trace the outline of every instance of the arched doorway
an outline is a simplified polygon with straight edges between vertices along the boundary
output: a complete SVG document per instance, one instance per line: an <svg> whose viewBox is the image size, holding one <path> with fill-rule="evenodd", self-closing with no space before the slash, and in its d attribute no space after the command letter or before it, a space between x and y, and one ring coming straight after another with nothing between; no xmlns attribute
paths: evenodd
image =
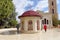
<svg viewBox="0 0 60 40"><path fill-rule="evenodd" d="M39 20L37 20L37 30L41 29L40 28L39 24L40 26L39 21Z"/></svg>
<svg viewBox="0 0 60 40"><path fill-rule="evenodd" d="M47 24L49 24L48 20L47 19Z"/></svg>
<svg viewBox="0 0 60 40"><path fill-rule="evenodd" d="M46 24L46 17L44 20L44 24Z"/></svg>
<svg viewBox="0 0 60 40"><path fill-rule="evenodd" d="M28 30L33 30L32 20L29 20L28 23Z"/></svg>

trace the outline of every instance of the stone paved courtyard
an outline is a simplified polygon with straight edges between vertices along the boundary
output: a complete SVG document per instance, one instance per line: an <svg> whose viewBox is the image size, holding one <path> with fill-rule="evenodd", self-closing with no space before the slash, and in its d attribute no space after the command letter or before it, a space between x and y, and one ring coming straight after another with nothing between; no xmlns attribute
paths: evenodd
<svg viewBox="0 0 60 40"><path fill-rule="evenodd" d="M43 29L40 33L36 33L24 34L20 34L8 35L1 35L0 33L0 40L60 40L60 29L55 28L53 29L48 29L47 32L43 32L45 31ZM9 30L17 30L13 28L11 29L6 29L8 30L4 29L2 29L4 30L0 29L0 32ZM3 31L1 31L1 30L2 30Z"/></svg>

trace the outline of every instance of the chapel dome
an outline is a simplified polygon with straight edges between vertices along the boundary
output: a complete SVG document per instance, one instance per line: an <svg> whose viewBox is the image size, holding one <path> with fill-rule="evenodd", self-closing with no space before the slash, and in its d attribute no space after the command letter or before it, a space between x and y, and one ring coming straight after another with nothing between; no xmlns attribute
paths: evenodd
<svg viewBox="0 0 60 40"><path fill-rule="evenodd" d="M20 17L19 15L19 19L21 17L28 17L32 16L41 17L41 15L36 11L31 10L24 12Z"/></svg>

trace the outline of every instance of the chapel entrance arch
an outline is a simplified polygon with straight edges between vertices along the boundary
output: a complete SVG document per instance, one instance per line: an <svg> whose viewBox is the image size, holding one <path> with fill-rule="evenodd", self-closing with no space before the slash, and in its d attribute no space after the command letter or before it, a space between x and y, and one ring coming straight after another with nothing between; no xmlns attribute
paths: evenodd
<svg viewBox="0 0 60 40"><path fill-rule="evenodd" d="M32 20L29 20L28 23L28 30L33 30L33 24Z"/></svg>
<svg viewBox="0 0 60 40"><path fill-rule="evenodd" d="M42 23L43 25L46 24L48 25L49 24L49 20L45 18L42 20Z"/></svg>

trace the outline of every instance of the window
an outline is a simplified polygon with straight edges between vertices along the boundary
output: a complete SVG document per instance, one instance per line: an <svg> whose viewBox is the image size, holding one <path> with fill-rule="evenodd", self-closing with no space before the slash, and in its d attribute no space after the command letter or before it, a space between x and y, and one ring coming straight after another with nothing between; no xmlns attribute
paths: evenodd
<svg viewBox="0 0 60 40"><path fill-rule="evenodd" d="M29 24L31 25L32 23L31 19L28 23Z"/></svg>
<svg viewBox="0 0 60 40"><path fill-rule="evenodd" d="M48 21L47 19L47 23L48 25Z"/></svg>
<svg viewBox="0 0 60 40"><path fill-rule="evenodd" d="M28 30L33 30L33 25L31 24L33 24L32 20L29 20L28 23Z"/></svg>
<svg viewBox="0 0 60 40"><path fill-rule="evenodd" d="M52 9L52 13L54 14L54 9Z"/></svg>
<svg viewBox="0 0 60 40"><path fill-rule="evenodd" d="M52 2L52 7L54 4L52 0Z"/></svg>
<svg viewBox="0 0 60 40"><path fill-rule="evenodd" d="M39 20L37 20L37 30L41 29L40 28L39 24Z"/></svg>
<svg viewBox="0 0 60 40"><path fill-rule="evenodd" d="M44 24L44 20L42 20L42 24Z"/></svg>
<svg viewBox="0 0 60 40"><path fill-rule="evenodd" d="M46 19L44 19L44 24L46 24Z"/></svg>

